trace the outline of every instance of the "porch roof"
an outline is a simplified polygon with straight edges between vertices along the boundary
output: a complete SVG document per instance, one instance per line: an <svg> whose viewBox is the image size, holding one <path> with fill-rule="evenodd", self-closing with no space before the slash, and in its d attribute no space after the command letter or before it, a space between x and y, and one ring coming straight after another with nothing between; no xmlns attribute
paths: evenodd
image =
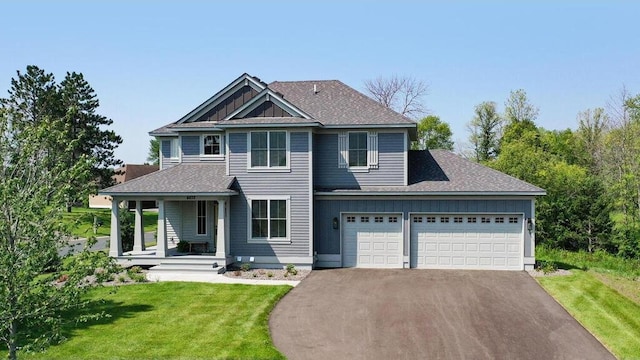
<svg viewBox="0 0 640 360"><path fill-rule="evenodd" d="M181 164L146 175L99 191L99 195L124 196L181 196L188 195L211 196L228 196L238 194L232 187L236 177L226 175L226 164L208 164Z"/></svg>

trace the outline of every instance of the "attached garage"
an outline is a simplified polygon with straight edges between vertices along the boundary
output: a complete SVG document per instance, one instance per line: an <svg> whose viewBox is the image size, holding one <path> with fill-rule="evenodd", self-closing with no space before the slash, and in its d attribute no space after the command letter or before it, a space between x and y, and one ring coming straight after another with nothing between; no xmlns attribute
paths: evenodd
<svg viewBox="0 0 640 360"><path fill-rule="evenodd" d="M402 214L363 213L365 214L342 214L342 232L343 250L342 267L379 268L403 268L403 243Z"/></svg>
<svg viewBox="0 0 640 360"><path fill-rule="evenodd" d="M519 214L411 214L410 219L410 255L411 267L431 269L475 269L498 270L524 270L523 260L524 256L524 231L523 216Z"/></svg>

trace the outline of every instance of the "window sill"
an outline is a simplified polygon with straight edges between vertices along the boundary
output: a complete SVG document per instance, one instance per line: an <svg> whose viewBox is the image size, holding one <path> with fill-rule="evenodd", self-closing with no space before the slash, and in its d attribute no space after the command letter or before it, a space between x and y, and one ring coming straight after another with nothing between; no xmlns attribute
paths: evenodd
<svg viewBox="0 0 640 360"><path fill-rule="evenodd" d="M291 240L289 239L262 239L258 238L258 239L253 238L247 240L247 243L252 244L282 244L287 245L291 244Z"/></svg>
<svg viewBox="0 0 640 360"><path fill-rule="evenodd" d="M199 159L205 161L209 161L224 160L226 156L222 155L206 155L200 154Z"/></svg>
<svg viewBox="0 0 640 360"><path fill-rule="evenodd" d="M355 173L368 173L369 171L369 167L348 167L347 170L348 172Z"/></svg>
<svg viewBox="0 0 640 360"><path fill-rule="evenodd" d="M271 168L267 167L261 167L255 168L248 168L247 171L248 172L271 173L286 173L291 172L291 170L288 166L287 168L281 167L275 167Z"/></svg>

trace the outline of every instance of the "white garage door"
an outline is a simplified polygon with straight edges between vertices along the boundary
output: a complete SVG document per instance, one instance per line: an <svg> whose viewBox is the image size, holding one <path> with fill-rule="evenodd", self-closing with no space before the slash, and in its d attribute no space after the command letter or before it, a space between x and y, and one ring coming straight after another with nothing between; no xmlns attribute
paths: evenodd
<svg viewBox="0 0 640 360"><path fill-rule="evenodd" d="M419 268L444 269L478 269L523 270L523 219L521 215L497 215L493 214L479 215L475 214L469 215L433 215L412 215L410 220L411 236L411 266Z"/></svg>
<svg viewBox="0 0 640 360"><path fill-rule="evenodd" d="M398 214L348 214L343 216L343 267L382 268L403 268L403 250L402 215Z"/></svg>

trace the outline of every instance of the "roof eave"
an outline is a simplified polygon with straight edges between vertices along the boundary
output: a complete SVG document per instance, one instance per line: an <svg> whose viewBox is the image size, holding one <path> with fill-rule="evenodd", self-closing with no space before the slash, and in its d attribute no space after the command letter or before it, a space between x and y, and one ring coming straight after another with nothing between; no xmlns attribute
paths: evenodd
<svg viewBox="0 0 640 360"><path fill-rule="evenodd" d="M121 197L169 197L200 196L198 197L207 196L230 196L237 195L239 192L232 190L217 192L122 192L100 191L99 190L98 195L106 196Z"/></svg>
<svg viewBox="0 0 640 360"><path fill-rule="evenodd" d="M339 190L337 191L315 191L313 194L323 196L368 196L372 195L385 196L542 196L546 195L546 192L535 192L531 191L513 192L506 192L458 191L391 191L357 190Z"/></svg>

